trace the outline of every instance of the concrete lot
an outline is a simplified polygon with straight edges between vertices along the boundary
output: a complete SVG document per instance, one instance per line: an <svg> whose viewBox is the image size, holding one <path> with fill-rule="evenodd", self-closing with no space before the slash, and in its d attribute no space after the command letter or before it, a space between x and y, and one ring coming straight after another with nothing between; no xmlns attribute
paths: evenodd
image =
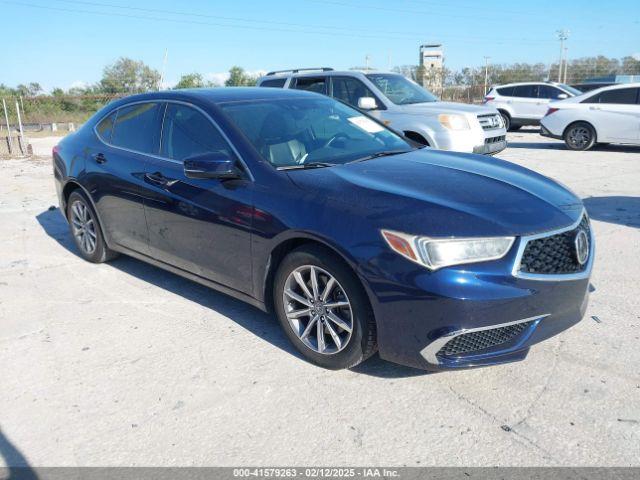
<svg viewBox="0 0 640 480"><path fill-rule="evenodd" d="M532 349L524 363L433 375L391 364L376 357L351 371L329 372L305 363L294 353L274 319L245 304L127 257L102 265L87 264L75 254L66 225L57 209L49 158L0 161L0 391L0 463L40 466L110 465L432 465L515 466L554 465L640 466L640 148L608 147L582 153L566 151L561 143L542 139L534 129L510 135L511 147L499 156L564 182L585 199L598 241L591 303L585 319L572 329ZM35 151L51 150L40 138Z"/></svg>

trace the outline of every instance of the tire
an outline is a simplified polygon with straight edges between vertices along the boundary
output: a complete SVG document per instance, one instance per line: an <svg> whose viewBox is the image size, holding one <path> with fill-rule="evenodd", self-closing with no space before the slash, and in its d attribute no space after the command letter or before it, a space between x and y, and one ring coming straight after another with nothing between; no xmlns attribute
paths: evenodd
<svg viewBox="0 0 640 480"><path fill-rule="evenodd" d="M511 125L511 118L508 113L501 111L499 111L499 112L502 117L505 128L508 132L512 128Z"/></svg>
<svg viewBox="0 0 640 480"><path fill-rule="evenodd" d="M111 260L117 256L117 253L109 249L104 240L101 227L96 214L90 202L81 190L77 189L71 193L67 202L67 217L71 234L80 255L84 260L94 263L102 263Z"/></svg>
<svg viewBox="0 0 640 480"><path fill-rule="evenodd" d="M596 142L596 133L592 126L585 122L576 122L568 127L565 131L563 137L566 145L570 150L579 151L586 151L593 147Z"/></svg>
<svg viewBox="0 0 640 480"><path fill-rule="evenodd" d="M273 289L274 305L278 319L287 336L294 346L308 361L321 367L334 370L350 368L369 358L376 350L376 327L374 315L363 287L354 273L340 258L319 246L312 245L301 247L289 253L282 261L275 276ZM315 272L317 286L314 290L311 276ZM324 289L330 282L330 278L334 279L328 292ZM328 293L327 298L323 302L322 295ZM315 304L310 303L310 298L315 298Z"/></svg>

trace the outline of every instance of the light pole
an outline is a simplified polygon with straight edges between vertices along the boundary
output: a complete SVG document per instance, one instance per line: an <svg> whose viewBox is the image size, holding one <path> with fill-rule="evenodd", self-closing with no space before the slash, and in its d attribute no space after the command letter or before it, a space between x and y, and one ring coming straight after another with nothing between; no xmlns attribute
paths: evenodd
<svg viewBox="0 0 640 480"><path fill-rule="evenodd" d="M567 83L568 60L568 47L565 47L564 50L564 59L565 57L564 64L564 68L563 83Z"/></svg>
<svg viewBox="0 0 640 480"><path fill-rule="evenodd" d="M569 37L569 30L557 30L556 33L560 42L560 54L558 70L558 82L562 82L563 60L564 47L564 43Z"/></svg>
<svg viewBox="0 0 640 480"><path fill-rule="evenodd" d="M484 90L484 94L485 96L488 92L488 69L489 61L491 57L487 56L484 56L485 64L485 73Z"/></svg>

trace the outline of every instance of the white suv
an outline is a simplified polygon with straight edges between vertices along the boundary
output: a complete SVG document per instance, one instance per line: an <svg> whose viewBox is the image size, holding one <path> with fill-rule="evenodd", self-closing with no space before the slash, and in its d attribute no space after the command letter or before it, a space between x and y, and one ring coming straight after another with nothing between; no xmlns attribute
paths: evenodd
<svg viewBox="0 0 640 480"><path fill-rule="evenodd" d="M507 130L514 131L525 125L538 125L545 114L551 101L565 99L582 94L579 90L564 84L549 82L530 82L526 83L515 83L492 87L485 97L484 103L497 109L503 117Z"/></svg>
<svg viewBox="0 0 640 480"><path fill-rule="evenodd" d="M597 89L580 96L561 101L551 103L546 116L542 120L541 135L564 140L568 148L574 150L587 150L597 143L616 143L640 145L640 82L631 84L621 84Z"/></svg>
<svg viewBox="0 0 640 480"><path fill-rule="evenodd" d="M506 148L506 132L500 114L493 108L440 101L428 91L399 74L351 71L335 71L329 68L273 71L258 80L258 87L269 87L302 89L331 96L361 110L366 110L368 114L414 141L439 149L471 153L494 154Z"/></svg>

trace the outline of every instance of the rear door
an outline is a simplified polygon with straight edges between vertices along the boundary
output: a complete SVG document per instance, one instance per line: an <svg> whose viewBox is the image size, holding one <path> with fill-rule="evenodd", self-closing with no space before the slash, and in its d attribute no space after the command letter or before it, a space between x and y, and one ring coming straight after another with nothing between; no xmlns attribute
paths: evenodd
<svg viewBox="0 0 640 480"><path fill-rule="evenodd" d="M159 141L160 102L144 102L121 107L100 122L96 128L96 132L101 141L99 148L92 152L91 159L87 164L87 174L89 190L94 200L102 226L109 241L144 254L148 254L148 233L143 204L146 193L146 187L143 177L144 165L149 155L156 151Z"/></svg>
<svg viewBox="0 0 640 480"><path fill-rule="evenodd" d="M144 177L149 187L149 194L144 204L149 231L150 255L164 262L216 282L247 293L251 291L251 256L250 245L253 214L252 199L252 182L248 179L237 180L197 179L187 178L184 173L183 160L195 155L217 151L224 151L232 158L237 156L218 129L204 112L191 105L170 102L165 105L159 155L147 160Z"/></svg>
<svg viewBox="0 0 640 480"><path fill-rule="evenodd" d="M514 118L529 119L536 119L541 118L544 114L539 115L538 112L540 108L538 96L538 85L532 84L528 84L524 85L519 85L514 87L511 102L514 113Z"/></svg>
<svg viewBox="0 0 640 480"><path fill-rule="evenodd" d="M640 106L638 102L639 88L619 88L605 91L583 101L589 104L590 117L597 131L598 141L605 141L637 143L640 139Z"/></svg>

